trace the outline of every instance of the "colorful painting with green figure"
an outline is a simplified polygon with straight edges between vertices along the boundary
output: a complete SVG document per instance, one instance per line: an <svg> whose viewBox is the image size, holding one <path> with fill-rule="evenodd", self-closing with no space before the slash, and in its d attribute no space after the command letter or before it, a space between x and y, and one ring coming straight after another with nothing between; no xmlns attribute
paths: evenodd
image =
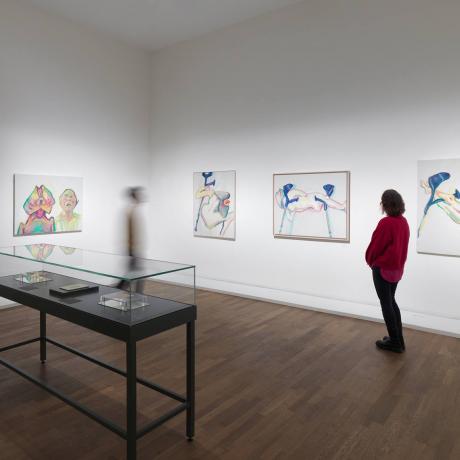
<svg viewBox="0 0 460 460"><path fill-rule="evenodd" d="M55 201L55 200L50 190L43 185L39 186L36 186L23 204L23 208L28 216L26 223L20 223L17 231L17 235L29 235L45 233L51 233L55 231L55 222L53 217L47 217L52 211Z"/></svg>
<svg viewBox="0 0 460 460"><path fill-rule="evenodd" d="M81 216L78 213L74 212L75 208L79 202L75 192L71 189L67 189L60 195L59 202L61 210L60 214L56 218L56 232L64 232L77 231L80 227Z"/></svg>
<svg viewBox="0 0 460 460"><path fill-rule="evenodd" d="M14 214L13 235L19 236L82 231L83 202L83 179L76 177L14 174Z"/></svg>

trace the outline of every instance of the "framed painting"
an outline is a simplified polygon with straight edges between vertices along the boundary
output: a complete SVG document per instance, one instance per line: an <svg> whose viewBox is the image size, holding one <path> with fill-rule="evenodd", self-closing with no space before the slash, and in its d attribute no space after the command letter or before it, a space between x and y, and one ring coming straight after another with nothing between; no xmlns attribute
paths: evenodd
<svg viewBox="0 0 460 460"><path fill-rule="evenodd" d="M14 177L14 226L13 231L15 236L37 235L54 233L75 232L82 232L82 221L83 179L74 177L49 176L17 174Z"/></svg>
<svg viewBox="0 0 460 460"><path fill-rule="evenodd" d="M440 160L424 160L418 162L418 217L417 240L417 252L451 256L460 256L460 159L442 159Z"/></svg>
<svg viewBox="0 0 460 460"><path fill-rule="evenodd" d="M284 238L339 242L350 242L350 171L333 171L331 172L287 173L273 175L273 233L275 238Z"/></svg>
<svg viewBox="0 0 460 460"><path fill-rule="evenodd" d="M217 171L195 172L193 176L193 236L233 240L235 240L236 209L235 202L236 180L236 171Z"/></svg>

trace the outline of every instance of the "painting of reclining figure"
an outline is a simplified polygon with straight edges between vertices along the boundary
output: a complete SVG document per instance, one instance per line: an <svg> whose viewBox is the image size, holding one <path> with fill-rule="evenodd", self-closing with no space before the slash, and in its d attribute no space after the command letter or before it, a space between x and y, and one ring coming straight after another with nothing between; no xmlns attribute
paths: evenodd
<svg viewBox="0 0 460 460"><path fill-rule="evenodd" d="M83 178L52 176L46 176L15 174L14 179L14 235L18 236L68 232L77 232L82 230L82 204Z"/></svg>
<svg viewBox="0 0 460 460"><path fill-rule="evenodd" d="M321 172L305 173L273 174L273 232L275 237L301 239L344 242L349 242L350 238L349 231L349 205L350 173L346 170L336 172Z"/></svg>
<svg viewBox="0 0 460 460"><path fill-rule="evenodd" d="M460 159L448 159L446 160L426 160L418 162L418 218L417 241L417 251L421 253L429 253L443 255L460 256Z"/></svg>
<svg viewBox="0 0 460 460"><path fill-rule="evenodd" d="M194 200L193 215L193 226L194 236L235 240L235 203L236 171L207 171L205 172L195 172L193 176L193 195Z"/></svg>

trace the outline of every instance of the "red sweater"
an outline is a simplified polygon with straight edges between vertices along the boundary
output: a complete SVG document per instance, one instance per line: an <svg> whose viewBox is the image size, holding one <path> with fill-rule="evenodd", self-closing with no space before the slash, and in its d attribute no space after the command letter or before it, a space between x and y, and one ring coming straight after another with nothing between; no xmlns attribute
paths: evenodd
<svg viewBox="0 0 460 460"><path fill-rule="evenodd" d="M381 219L373 233L372 238L366 253L366 262L372 268L376 267L380 268L381 275L387 282L398 282L402 277L407 256L410 231L406 219L402 216L394 217L388 216Z"/></svg>

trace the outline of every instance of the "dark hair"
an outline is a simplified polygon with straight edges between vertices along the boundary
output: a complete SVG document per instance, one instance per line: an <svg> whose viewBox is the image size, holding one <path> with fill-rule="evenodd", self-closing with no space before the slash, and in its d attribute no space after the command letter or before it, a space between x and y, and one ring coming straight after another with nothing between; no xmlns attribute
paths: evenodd
<svg viewBox="0 0 460 460"><path fill-rule="evenodd" d="M382 207L385 212L388 216L398 216L402 215L405 211L405 204L403 198L396 190L390 189L385 191L382 195L381 201Z"/></svg>
<svg viewBox="0 0 460 460"><path fill-rule="evenodd" d="M144 187L131 187L127 189L127 195L133 200L137 202L141 201L142 194L144 189L142 188Z"/></svg>

